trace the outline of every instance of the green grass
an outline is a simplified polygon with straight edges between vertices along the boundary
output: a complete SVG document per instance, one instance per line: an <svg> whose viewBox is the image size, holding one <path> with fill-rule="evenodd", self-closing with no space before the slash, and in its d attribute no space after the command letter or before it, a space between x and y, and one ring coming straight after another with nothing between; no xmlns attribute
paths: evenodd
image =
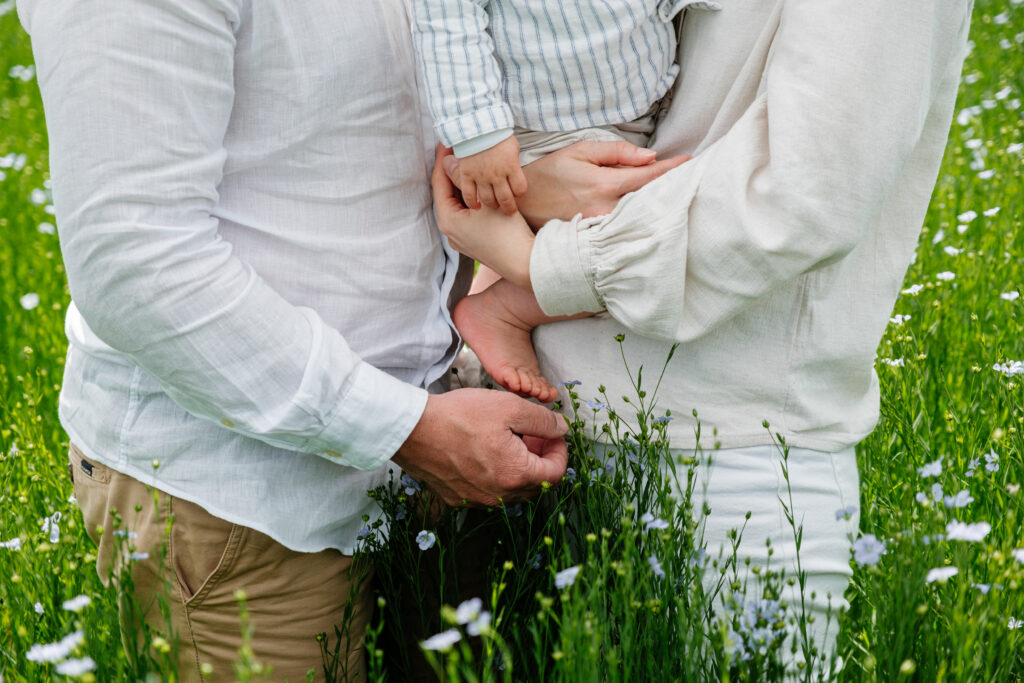
<svg viewBox="0 0 1024 683"><path fill-rule="evenodd" d="M1024 297L1000 296L1024 289L1024 231L1022 225L1024 148L1024 3L978 2L967 63L947 152L906 286L923 285L918 293L902 295L893 312L910 319L890 326L878 349L883 419L860 448L862 532L885 540L887 551L876 566L855 565L850 611L841 619L842 680L1000 681L1024 679L1024 629L1009 628L1024 618L1024 564L1012 552L1023 547L1024 374L1008 377L993 366L1024 359ZM776 680L778 647L747 662L730 659L729 626L710 618L694 565L691 511L670 502L651 479L638 478L623 451L616 473L597 483L585 475L521 509L474 513L466 523L494 540L494 554L485 558L479 595L494 620L481 639L468 636L434 663L447 677L573 680L683 679ZM55 415L65 347L62 318L69 300L47 193L47 148L42 108L34 79L13 67L32 65L31 47L7 1L0 6L0 544L18 539L22 548L0 548L0 681L60 680L53 667L25 659L33 645L58 641L78 629L85 635L76 655L96 660L95 681L171 678L146 659L129 664L117 630L117 595L102 588L94 571L94 547L84 533L66 472L66 440ZM407 644L452 626L439 608L462 600L455 584L461 545L473 538L450 517L432 524L439 541L430 551L420 551L413 536L427 524L400 494L379 492L392 517L402 508L406 519L393 520L393 541L369 543L385 598L372 649L382 652L373 665L401 681L401 669L420 655ZM937 539L952 520L990 523L991 533L980 543ZM636 520L646 510L672 520L686 533L645 534ZM935 482L947 496L967 489L974 502L959 510L932 499ZM638 435L642 463L660 455L659 431ZM405 589L425 608L405 625L397 616ZM581 566L575 584L559 591L553 582L556 569ZM955 566L960 573L946 582L925 583L930 569ZM647 561L655 554L674 583L656 580ZM85 594L92 602L79 612L64 610L63 601ZM583 436L577 432L576 469L588 473ZM942 457L942 473L925 479L916 469ZM754 591L770 595L786 577L776 577ZM58 515L59 532L43 531L43 522Z"/></svg>

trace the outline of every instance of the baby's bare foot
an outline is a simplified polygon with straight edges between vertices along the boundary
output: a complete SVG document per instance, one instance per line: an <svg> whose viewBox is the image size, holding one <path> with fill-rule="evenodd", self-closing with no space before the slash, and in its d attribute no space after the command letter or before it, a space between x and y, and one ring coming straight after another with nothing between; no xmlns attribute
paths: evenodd
<svg viewBox="0 0 1024 683"><path fill-rule="evenodd" d="M503 294L515 295L516 290L528 297L532 295L515 288L499 288L491 287L481 293L465 297L457 305L454 312L454 321L467 345L475 352L484 368L493 379L506 389L525 397L532 397L546 403L554 400L557 396L557 391L540 373L538 361L533 349L530 335L532 328L513 314L507 302L503 301Z"/></svg>

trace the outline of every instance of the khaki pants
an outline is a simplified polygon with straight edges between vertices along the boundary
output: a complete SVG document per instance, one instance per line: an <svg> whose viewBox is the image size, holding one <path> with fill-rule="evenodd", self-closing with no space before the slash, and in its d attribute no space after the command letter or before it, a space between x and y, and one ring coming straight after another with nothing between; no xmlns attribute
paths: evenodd
<svg viewBox="0 0 1024 683"><path fill-rule="evenodd" d="M252 634L249 642L254 660L273 669L270 681L306 681L306 672L314 669L316 682L325 680L318 634L326 633L328 653L333 653L338 642L335 627L343 628L337 680L365 681L366 677L362 639L371 611L368 572L357 571L352 559L333 549L311 554L292 551L260 532L219 519L193 503L153 490L136 480L87 459L73 444L69 460L76 498L82 510L87 531L98 545L97 570L105 586L128 563L136 600L147 625L177 644L178 680L185 683L235 680L234 666L243 643L237 590L244 590ZM141 630L131 610L122 608L122 632L128 649ZM165 602L170 624L158 608Z"/></svg>

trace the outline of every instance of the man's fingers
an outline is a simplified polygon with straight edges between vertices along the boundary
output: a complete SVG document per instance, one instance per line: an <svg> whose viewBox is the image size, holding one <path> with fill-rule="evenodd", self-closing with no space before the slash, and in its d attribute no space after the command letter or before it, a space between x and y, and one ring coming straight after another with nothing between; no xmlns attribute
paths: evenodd
<svg viewBox="0 0 1024 683"><path fill-rule="evenodd" d="M436 208L439 214L450 213L463 208L463 204L456 194L456 189L444 170L444 159L450 156L450 150L439 145L436 153L435 164L431 178L432 189Z"/></svg>
<svg viewBox="0 0 1024 683"><path fill-rule="evenodd" d="M562 438L544 440L541 448L541 452L536 455L540 457L531 457L528 461L528 469L526 473L526 478L537 485L545 481L556 485L565 473L568 460L568 447Z"/></svg>
<svg viewBox="0 0 1024 683"><path fill-rule="evenodd" d="M591 142L577 143L583 159L599 166L643 166L654 162L657 154L652 150L638 147L625 141Z"/></svg>
<svg viewBox="0 0 1024 683"><path fill-rule="evenodd" d="M457 187L461 187L461 174L460 165L457 157L452 154L448 154L442 157L441 162L442 167L449 180Z"/></svg>
<svg viewBox="0 0 1024 683"><path fill-rule="evenodd" d="M521 402L509 421L510 428L517 433L547 439L556 439L565 435L568 430L568 426L562 416L543 406L527 402Z"/></svg>
<svg viewBox="0 0 1024 683"><path fill-rule="evenodd" d="M642 167L617 169L620 195L624 195L637 190L658 177L688 161L691 157L687 155L683 155L659 161Z"/></svg>

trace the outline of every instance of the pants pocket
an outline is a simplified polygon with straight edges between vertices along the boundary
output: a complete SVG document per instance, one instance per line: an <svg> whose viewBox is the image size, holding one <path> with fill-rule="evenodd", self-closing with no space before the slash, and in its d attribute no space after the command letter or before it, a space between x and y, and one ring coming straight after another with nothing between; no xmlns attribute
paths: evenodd
<svg viewBox="0 0 1024 683"><path fill-rule="evenodd" d="M96 544L101 543L98 528L104 526L108 506L109 492L112 470L97 462L88 459L76 445L72 443L69 449L69 470L76 500L82 512L87 533Z"/></svg>
<svg viewBox="0 0 1024 683"><path fill-rule="evenodd" d="M170 508L173 516L170 535L169 556L183 603L190 608L199 606L210 590L228 574L238 554L246 528L218 518L194 503L177 498L171 498Z"/></svg>

